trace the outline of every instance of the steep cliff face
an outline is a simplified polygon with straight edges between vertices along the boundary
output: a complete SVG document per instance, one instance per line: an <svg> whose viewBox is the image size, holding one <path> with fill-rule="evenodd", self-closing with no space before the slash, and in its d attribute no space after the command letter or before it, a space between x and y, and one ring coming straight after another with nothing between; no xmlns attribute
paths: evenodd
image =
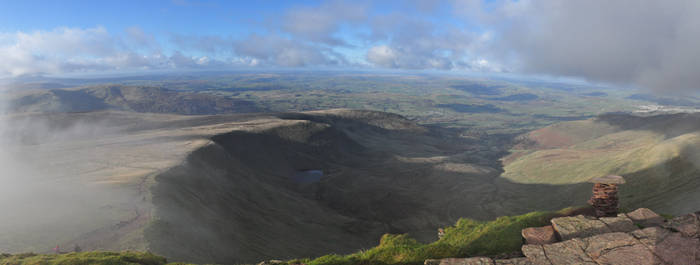
<svg viewBox="0 0 700 265"><path fill-rule="evenodd" d="M183 261L229 263L316 256L331 253L347 253L374 246L383 233L408 233L423 241L434 241L436 228L454 223L460 217L483 219L541 209L556 209L584 202L590 187L571 185L556 186L515 184L498 178L500 171L495 160L503 151L484 151L486 144L460 137L453 131L421 127L397 115L359 111L333 111L278 115L287 122L280 126L234 131L213 137L211 144L190 154L184 163L157 176L152 190L156 221L146 230L149 248L156 253ZM552 202L550 195L565 199Z"/></svg>
<svg viewBox="0 0 700 265"><path fill-rule="evenodd" d="M283 256L294 254L311 255L310 250L329 251L367 244L373 240L370 235L354 235L345 231L344 227L350 227L361 220L344 216L299 192L297 185L291 177L299 171L310 169L320 169L327 173L331 164L342 160L337 141L327 142L327 138L335 133L321 125L304 122L283 127L287 133L284 139L274 133L277 128L262 134L246 132L233 132L213 137L213 143L192 153L185 163L158 176L152 193L158 219L147 232L153 250L164 255L181 259L205 262L218 261L247 261L272 253ZM368 221L361 226L375 234L381 233L379 224ZM363 150L346 150L348 157ZM359 148L348 144L347 149ZM307 141L313 144L305 144L299 141Z"/></svg>

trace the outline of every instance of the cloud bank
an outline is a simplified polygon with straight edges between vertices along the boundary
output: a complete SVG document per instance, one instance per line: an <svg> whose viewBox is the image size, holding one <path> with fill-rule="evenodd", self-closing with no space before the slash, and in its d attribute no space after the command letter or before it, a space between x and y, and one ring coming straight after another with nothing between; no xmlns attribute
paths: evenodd
<svg viewBox="0 0 700 265"><path fill-rule="evenodd" d="M498 30L501 37L497 44L502 52L516 55L513 64L518 64L518 71L582 77L590 80L635 85L656 90L673 91L695 90L700 88L700 75L696 74L700 66L700 15L700 2L691 0L657 1L636 1L632 0L610 1L595 0L591 1L526 1L505 3L495 15L505 19L493 24L494 30Z"/></svg>
<svg viewBox="0 0 700 265"><path fill-rule="evenodd" d="M426 69L452 71L509 72L585 78L592 81L631 85L661 91L693 91L700 87L700 75L695 74L700 64L700 2L692 0L677 0L660 2L618 1L573 1L507 0L487 1L469 0L429 1L418 0L406 2L367 2L335 1L293 6L272 17L263 19L264 28L237 35L193 35L174 33L155 35L133 26L120 31L109 31L103 27L49 29L41 31L0 33L0 76L131 70L180 69L282 68L287 67L340 68Z"/></svg>

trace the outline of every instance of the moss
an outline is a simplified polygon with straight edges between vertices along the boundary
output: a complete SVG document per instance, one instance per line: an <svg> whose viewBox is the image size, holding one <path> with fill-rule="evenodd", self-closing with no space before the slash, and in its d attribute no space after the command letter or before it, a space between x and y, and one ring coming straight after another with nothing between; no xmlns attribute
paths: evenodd
<svg viewBox="0 0 700 265"><path fill-rule="evenodd" d="M667 220L670 220L674 218L674 216L669 214L665 214L661 213L662 214L658 214L662 217Z"/></svg>

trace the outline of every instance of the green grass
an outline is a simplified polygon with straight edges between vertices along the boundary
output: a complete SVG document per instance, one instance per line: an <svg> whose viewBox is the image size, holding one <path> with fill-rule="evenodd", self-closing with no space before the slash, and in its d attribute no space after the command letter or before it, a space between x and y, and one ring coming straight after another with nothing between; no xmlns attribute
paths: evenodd
<svg viewBox="0 0 700 265"><path fill-rule="evenodd" d="M445 235L439 240L429 244L422 244L405 234L400 235L386 234L382 237L378 246L370 249L347 255L338 255L332 254L313 259L300 259L288 261L286 264L330 265L399 264L423 264L426 259L431 259L452 257L493 256L520 251L522 245L521 230L525 228L548 225L551 218L558 216L568 215L584 208L569 208L556 212L534 212L517 216L508 216L500 217L495 220L486 222L463 218L458 221L454 226L445 228Z"/></svg>
<svg viewBox="0 0 700 265"><path fill-rule="evenodd" d="M120 252L108 252L97 251L93 252L82 252L62 254L40 254L28 253L12 255L8 254L0 254L0 265L86 265L90 264L105 265L137 265L157 265L166 264L166 259L162 257L146 252L134 252L130 251Z"/></svg>
<svg viewBox="0 0 700 265"><path fill-rule="evenodd" d="M330 265L358 265L423 264L426 259L432 259L452 257L494 256L516 252L520 251L522 245L521 230L525 228L548 225L552 217L575 215L587 210L586 206L576 208L567 208L559 211L541 212L533 212L516 216L503 216L491 221L478 221L470 219L462 218L453 226L445 228L445 234L440 240L427 244L421 243L405 234L398 235L392 234L385 234L381 239L379 245L370 249L347 255L340 255L332 254L312 259L296 259L285 262L285 264ZM132 264L155 265L168 264L165 258L150 253L125 251L126 252L84 252L61 254L39 254L29 253L12 255L8 254L0 254L0 265L35 265L92 264L113 265Z"/></svg>

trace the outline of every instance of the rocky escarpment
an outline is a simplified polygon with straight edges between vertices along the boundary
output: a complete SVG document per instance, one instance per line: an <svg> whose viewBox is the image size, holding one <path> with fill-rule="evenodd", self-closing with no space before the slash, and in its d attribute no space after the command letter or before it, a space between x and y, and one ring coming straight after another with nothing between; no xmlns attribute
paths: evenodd
<svg viewBox="0 0 700 265"><path fill-rule="evenodd" d="M594 218L581 215L570 217L553 218L550 226L539 228L529 228L522 231L526 243L522 248L523 257L508 259L493 259L485 257L455 258L436 260L426 260L425 265L460 265L511 264L515 265L526 264L545 264L549 265L572 264L700 264L700 212L692 213L666 220L650 210L643 208L615 217Z"/></svg>

